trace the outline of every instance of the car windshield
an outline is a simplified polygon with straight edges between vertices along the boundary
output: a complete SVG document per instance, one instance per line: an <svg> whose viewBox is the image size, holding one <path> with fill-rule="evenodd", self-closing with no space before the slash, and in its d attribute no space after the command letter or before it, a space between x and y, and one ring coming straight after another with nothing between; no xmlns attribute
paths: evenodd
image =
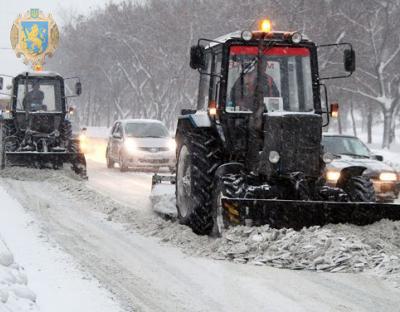
<svg viewBox="0 0 400 312"><path fill-rule="evenodd" d="M363 145L365 144L357 138L353 137L331 136L324 136L322 141L326 152L329 152L336 155L346 155L364 157L370 157L370 152L367 146Z"/></svg>
<svg viewBox="0 0 400 312"><path fill-rule="evenodd" d="M230 49L228 79L226 110L230 112L254 111L255 107L257 81L258 73L258 66L261 66L262 76L258 78L262 89L262 96L266 111L271 112L310 112L314 111L313 100L312 79L310 57L310 52L308 48L295 47L268 47L263 50L261 64L259 64L258 47L254 46L232 46Z"/></svg>
<svg viewBox="0 0 400 312"><path fill-rule="evenodd" d="M156 138L161 138L168 137L169 133L167 129L163 124L157 123L153 122L155 123L127 123L125 126L125 132L126 136L132 137L143 138L151 137Z"/></svg>
<svg viewBox="0 0 400 312"><path fill-rule="evenodd" d="M59 80L49 79L35 79L29 78L25 86L25 79L20 79L18 83L17 90L17 111L24 111L26 110L34 112L35 111L44 111L57 112L62 110L61 103L61 88Z"/></svg>

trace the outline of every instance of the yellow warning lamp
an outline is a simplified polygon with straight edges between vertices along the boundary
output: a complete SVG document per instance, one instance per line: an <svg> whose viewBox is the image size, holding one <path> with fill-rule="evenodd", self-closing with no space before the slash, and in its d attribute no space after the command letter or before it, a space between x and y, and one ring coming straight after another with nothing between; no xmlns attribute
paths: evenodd
<svg viewBox="0 0 400 312"><path fill-rule="evenodd" d="M265 20L261 20L259 26L259 30L263 32L270 32L272 27L271 26L271 21L268 19L263 19Z"/></svg>

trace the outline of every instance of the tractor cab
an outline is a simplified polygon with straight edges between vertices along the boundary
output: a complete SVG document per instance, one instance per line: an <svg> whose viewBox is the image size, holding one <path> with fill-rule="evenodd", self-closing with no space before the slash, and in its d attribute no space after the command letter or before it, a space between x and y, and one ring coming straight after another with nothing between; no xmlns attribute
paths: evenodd
<svg viewBox="0 0 400 312"><path fill-rule="evenodd" d="M319 47L299 32L287 32L271 31L270 22L262 21L260 30L252 31L235 32L213 40L200 39L197 46L191 48L191 67L200 71L200 80L197 111L207 111L214 127L220 128L219 132L223 134L225 150L230 154L229 159L240 161L247 160L250 171L268 176L285 174L300 171L311 177L318 177L324 164L320 160L322 127L328 125L329 113L334 109L327 107L327 97L323 108L321 104L321 78L318 71L318 49L333 46L345 46L344 55L344 69L347 73L333 78L349 77L355 69L355 55L351 45L347 43ZM270 157L276 160L276 163L268 161ZM279 166L274 165L281 159Z"/></svg>
<svg viewBox="0 0 400 312"><path fill-rule="evenodd" d="M29 126L30 130L45 133L49 133L60 127L54 124L60 125L67 113L65 96L64 91L64 79L59 75L55 73L45 72L34 72L32 73L24 73L17 76L13 79L13 93L12 108L11 112L16 120L16 125L21 129L25 129Z"/></svg>

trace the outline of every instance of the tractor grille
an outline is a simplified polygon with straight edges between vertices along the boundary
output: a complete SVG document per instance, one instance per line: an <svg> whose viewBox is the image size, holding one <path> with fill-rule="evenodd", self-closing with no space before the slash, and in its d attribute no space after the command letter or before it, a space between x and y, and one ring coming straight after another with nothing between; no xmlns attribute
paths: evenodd
<svg viewBox="0 0 400 312"><path fill-rule="evenodd" d="M265 115L264 137L263 164L262 168L264 174L269 175L276 173L283 174L288 174L294 172L303 172L306 176L317 177L320 175L320 160L322 129L322 120L321 116L314 114L290 114L278 116ZM271 164L268 159L270 151L277 151L280 155L280 162L276 165Z"/></svg>

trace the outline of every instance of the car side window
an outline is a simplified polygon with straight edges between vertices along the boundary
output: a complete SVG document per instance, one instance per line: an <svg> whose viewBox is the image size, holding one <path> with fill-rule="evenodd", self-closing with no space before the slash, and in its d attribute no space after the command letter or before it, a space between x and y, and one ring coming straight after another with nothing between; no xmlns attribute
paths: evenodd
<svg viewBox="0 0 400 312"><path fill-rule="evenodd" d="M120 123L117 123L114 130L113 135L117 135L122 136L121 125Z"/></svg>
<svg viewBox="0 0 400 312"><path fill-rule="evenodd" d="M111 131L111 135L113 135L115 133L118 123L115 123L113 126Z"/></svg>

